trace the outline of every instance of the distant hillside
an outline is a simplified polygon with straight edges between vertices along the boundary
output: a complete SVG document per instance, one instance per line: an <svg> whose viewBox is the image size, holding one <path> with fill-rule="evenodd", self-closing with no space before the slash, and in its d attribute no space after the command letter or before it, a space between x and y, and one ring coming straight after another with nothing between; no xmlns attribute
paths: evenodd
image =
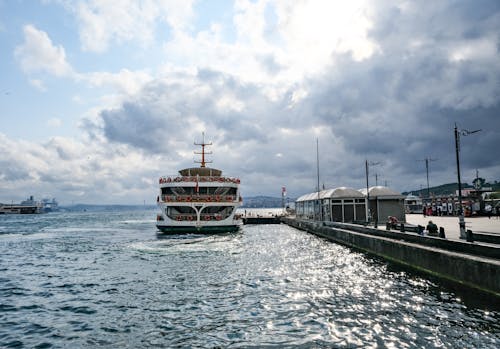
<svg viewBox="0 0 500 349"><path fill-rule="evenodd" d="M282 201L281 197L258 196L253 197L243 197L243 203L242 208L277 208L282 207ZM289 202L293 202L296 200L293 198L286 198L286 204Z"/></svg>
<svg viewBox="0 0 500 349"><path fill-rule="evenodd" d="M64 211L83 212L87 211L91 212L114 211L128 211L150 209L155 209L157 205L103 205L81 204L76 204L74 205L60 206L60 209Z"/></svg>
<svg viewBox="0 0 500 349"><path fill-rule="evenodd" d="M105 205L81 204L76 204L74 205L70 205L60 206L61 211L86 212L119 211L128 211L150 209L154 210L158 207L155 205ZM282 207L281 197L257 196L253 197L244 197L242 208L278 208ZM286 198L286 204L296 201L295 198Z"/></svg>
<svg viewBox="0 0 500 349"><path fill-rule="evenodd" d="M444 195L451 195L456 193L458 187L458 183L453 183L445 184L438 186L429 188L430 193L437 196ZM403 195L407 195L411 193L418 196L418 195L422 194L422 196L427 196L427 188L424 188L420 190L414 190L407 192L402 193ZM500 191L500 184L497 180L493 183L485 183L482 187L491 187L493 191ZM469 188L473 188L473 186L467 183L462 183L462 188L464 189Z"/></svg>

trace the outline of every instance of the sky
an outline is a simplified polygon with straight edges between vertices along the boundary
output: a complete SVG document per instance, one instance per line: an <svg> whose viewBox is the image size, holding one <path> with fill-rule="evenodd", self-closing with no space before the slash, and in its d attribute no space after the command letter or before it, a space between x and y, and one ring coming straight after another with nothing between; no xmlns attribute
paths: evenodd
<svg viewBox="0 0 500 349"><path fill-rule="evenodd" d="M317 143L321 187L332 188L345 186L357 189L366 187L365 161L369 161L369 185L386 185L400 193L427 187L425 159L429 159L429 186L457 182L454 128L480 132L460 137L461 181L471 183L477 172L489 182L500 180L500 8L499 0L442 1L365 0L336 1L302 0L204 0L0 0L0 203L18 202L28 196L56 198L60 203L130 204L155 203L159 177L194 165L196 147L193 142L211 141L210 166L224 170L224 174L241 178L242 197L260 195L279 196L284 185L290 198L317 190Z"/></svg>

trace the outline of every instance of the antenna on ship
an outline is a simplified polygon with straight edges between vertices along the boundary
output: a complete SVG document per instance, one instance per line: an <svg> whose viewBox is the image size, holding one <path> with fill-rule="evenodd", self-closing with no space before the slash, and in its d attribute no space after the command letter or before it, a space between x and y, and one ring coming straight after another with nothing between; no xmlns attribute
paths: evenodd
<svg viewBox="0 0 500 349"><path fill-rule="evenodd" d="M196 163L200 163L202 168L206 167L206 163L212 163L212 161L205 161L205 154L212 154L212 152L205 152L205 146L213 145L212 144L212 142L208 143L205 143L204 131L203 133L202 131L202 143L196 143L195 141L194 145L199 145L202 147L202 151L200 152L195 152L193 153L202 155L201 161L197 161L195 160Z"/></svg>

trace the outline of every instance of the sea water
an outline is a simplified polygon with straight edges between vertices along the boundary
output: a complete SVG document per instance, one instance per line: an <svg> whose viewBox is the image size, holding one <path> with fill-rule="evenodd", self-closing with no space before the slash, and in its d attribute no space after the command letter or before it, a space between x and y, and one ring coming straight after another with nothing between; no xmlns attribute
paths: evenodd
<svg viewBox="0 0 500 349"><path fill-rule="evenodd" d="M200 235L158 236L154 221L156 213L152 210L53 213L41 215L0 215L0 348L44 348L251 347L292 347L321 348L340 347L359 348L374 347L415 348L500 348L500 313L489 298L469 300L441 283L285 225L266 225L244 226L239 233L206 236Z"/></svg>

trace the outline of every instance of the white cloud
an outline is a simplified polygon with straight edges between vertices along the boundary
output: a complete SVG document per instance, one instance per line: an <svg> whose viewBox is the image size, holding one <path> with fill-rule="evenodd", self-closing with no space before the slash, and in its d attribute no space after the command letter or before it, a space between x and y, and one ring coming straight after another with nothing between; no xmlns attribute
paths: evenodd
<svg viewBox="0 0 500 349"><path fill-rule="evenodd" d="M134 150L122 145L104 144L95 142L77 141L61 137L55 137L43 144L32 142L11 139L0 133L0 202L10 200L19 201L23 199L26 194L26 187L30 188L29 194L33 194L36 198L49 197L55 197L63 203L67 204L71 201L89 203L141 203L145 200L152 203L155 199L156 189L151 183L156 183L158 167L161 162L157 157L145 156ZM141 182L136 180L142 178Z"/></svg>
<svg viewBox="0 0 500 349"><path fill-rule="evenodd" d="M120 94L119 100L122 100L123 96L137 93L144 84L151 80L149 72L145 70L132 71L128 69L121 69L118 73L106 72L92 72L82 73L75 71L72 67L66 60L65 49L61 46L54 46L47 33L38 29L31 25L24 26L24 43L16 47L15 52L15 56L25 73L47 72L58 77L66 77L71 79L76 82L85 82L94 87L104 87L111 88ZM45 92L46 88L42 80L38 79L29 79L29 83L39 90ZM79 96L76 101L82 101ZM112 99L116 99L115 95Z"/></svg>
<svg viewBox="0 0 500 349"><path fill-rule="evenodd" d="M61 46L54 46L47 34L43 31L39 30L32 25L25 25L23 29L24 33L24 43L15 49L15 56L20 62L22 68L25 72L29 72L45 71L60 77L72 76L74 73L72 68L66 60L65 49Z"/></svg>
<svg viewBox="0 0 500 349"><path fill-rule="evenodd" d="M121 43L131 41L147 46L153 42L155 27L159 20L164 20L175 30L180 30L184 28L192 17L192 0L183 1L167 0L158 1L146 0L142 1L126 0L120 1L118 5L115 0L94 1L80 1L73 9L79 21L80 27L80 37L83 50L102 52L107 50L111 42Z"/></svg>
<svg viewBox="0 0 500 349"><path fill-rule="evenodd" d="M100 87L104 86L108 86L113 88L120 93L131 94L137 93L144 84L152 80L151 75L145 71L131 71L127 69L121 69L118 73L100 72L94 72L80 75L80 78L94 86Z"/></svg>
<svg viewBox="0 0 500 349"><path fill-rule="evenodd" d="M281 1L276 4L276 10L278 18L278 28L285 41L287 51L291 53L294 60L301 57L308 69L313 69L318 63L320 68L329 63L332 54L339 53L351 53L355 60L362 60L370 57L376 49L376 44L367 36L372 24L370 17L370 1L356 0L347 2L311 0L312 1L300 1L292 3L285 1Z"/></svg>
<svg viewBox="0 0 500 349"><path fill-rule="evenodd" d="M30 79L29 81L30 85L31 85L37 89L42 92L46 92L47 90L42 80L36 79Z"/></svg>

